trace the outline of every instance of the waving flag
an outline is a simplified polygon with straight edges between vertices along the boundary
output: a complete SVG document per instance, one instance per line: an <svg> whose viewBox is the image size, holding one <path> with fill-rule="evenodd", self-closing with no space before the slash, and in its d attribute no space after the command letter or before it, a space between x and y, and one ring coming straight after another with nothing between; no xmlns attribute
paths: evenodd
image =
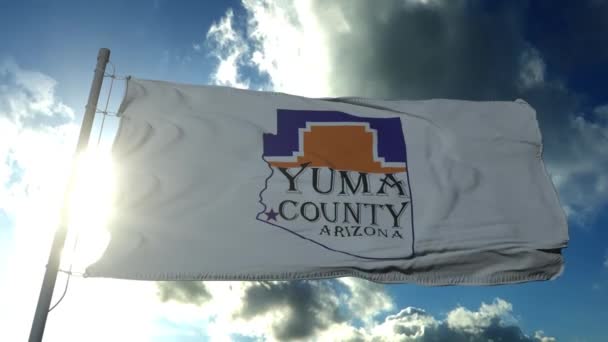
<svg viewBox="0 0 608 342"><path fill-rule="evenodd" d="M281 94L218 87L182 85L130 78L121 110L122 116L113 151L119 174L115 211L110 223L111 240L102 258L87 269L87 276L156 280L273 280L354 276L381 282L410 282L434 285L457 284L496 284L551 279L560 274L564 266L561 251L568 242L567 222L541 158L541 138L534 110L524 102L477 102L446 100L412 101L384 101L353 98L313 99Z"/></svg>

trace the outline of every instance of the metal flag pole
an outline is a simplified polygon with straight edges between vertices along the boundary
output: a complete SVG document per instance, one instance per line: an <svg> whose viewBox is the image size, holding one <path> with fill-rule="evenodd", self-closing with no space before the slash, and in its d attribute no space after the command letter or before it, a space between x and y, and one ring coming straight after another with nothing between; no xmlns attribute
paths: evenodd
<svg viewBox="0 0 608 342"><path fill-rule="evenodd" d="M92 83L78 140L74 159L72 163L72 168L66 191L65 191L59 226L55 233L35 313L29 337L29 342L40 342L42 339L53 293L60 263L61 254L65 241L67 233L69 200L75 184L75 179L76 163L79 155L87 148L105 72L106 66L109 61L110 54L110 50L106 48L101 48L98 54L96 67Z"/></svg>

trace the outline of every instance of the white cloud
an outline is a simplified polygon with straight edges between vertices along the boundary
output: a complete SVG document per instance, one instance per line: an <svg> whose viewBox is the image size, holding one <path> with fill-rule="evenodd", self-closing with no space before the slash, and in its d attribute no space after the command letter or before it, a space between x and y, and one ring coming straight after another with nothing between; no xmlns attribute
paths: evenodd
<svg viewBox="0 0 608 342"><path fill-rule="evenodd" d="M568 144L564 146L562 152L567 158L554 158L549 161L548 166L566 211L579 225L588 227L593 220L598 209L608 204L608 149L604 148L608 145L608 122L592 121L582 116L573 116L568 119Z"/></svg>
<svg viewBox="0 0 608 342"><path fill-rule="evenodd" d="M252 61L259 71L268 75L274 90L294 94L314 97L329 96L332 92L326 79L329 75L329 53L330 46L325 32L320 24L319 19L314 12L313 3L309 1L290 2L286 1L264 1L248 0L243 2L248 14L248 34L255 49L252 53ZM327 2L326 12L334 19L334 30L346 33L350 31L349 25L340 11Z"/></svg>
<svg viewBox="0 0 608 342"><path fill-rule="evenodd" d="M212 43L212 53L218 60L218 65L216 70L211 76L212 80L215 84L235 87L240 88L249 88L249 82L240 75L238 71L241 66L247 63L245 58L248 51L248 47L244 39L233 27L234 15L233 11L229 9L221 20L211 26L207 34L207 39Z"/></svg>
<svg viewBox="0 0 608 342"><path fill-rule="evenodd" d="M538 342L555 342L557 341L556 338L552 337L545 336L543 331L541 330L535 332L534 337Z"/></svg>
<svg viewBox="0 0 608 342"><path fill-rule="evenodd" d="M378 315L394 309L394 304L392 300L384 290L383 286L379 284L355 278L341 278L338 280L347 286L347 292L341 295L341 302L346 303L350 311L355 313L362 319L365 324L369 324Z"/></svg>
<svg viewBox="0 0 608 342"><path fill-rule="evenodd" d="M367 340L392 341L513 341L555 341L554 337L546 337L542 331L537 331L531 338L522 332L512 314L512 305L504 300L497 298L490 304L482 303L478 310L470 310L462 307L458 307L450 311L445 319L437 319L422 309L410 307L401 310L398 314L389 316L383 321L367 332Z"/></svg>
<svg viewBox="0 0 608 342"><path fill-rule="evenodd" d="M55 96L55 81L46 75L36 72L22 69L13 62L0 62L0 77L3 81L0 87L0 171L0 208L15 221L15 243L37 244L36 254L44 253L49 246L43 245L54 229L61 202L63 189L68 173L78 127L73 121L74 112ZM37 235L40 239L30 239Z"/></svg>
<svg viewBox="0 0 608 342"><path fill-rule="evenodd" d="M523 51L521 55L520 76L520 86L524 88L529 88L540 85L545 81L546 66L541 56L539 51L531 47Z"/></svg>
<svg viewBox="0 0 608 342"><path fill-rule="evenodd" d="M446 320L448 325L451 329L458 330L473 334L479 334L490 326L494 320L499 319L501 323L515 324L515 319L511 316L512 308L511 304L501 299L497 299L491 304L482 303L480 309L477 311L471 311L463 307L459 307L451 311L448 315Z"/></svg>
<svg viewBox="0 0 608 342"><path fill-rule="evenodd" d="M429 330L437 328L441 322L428 314L422 309L411 307L407 307L396 314L388 316L383 322L373 327L369 333L370 337L386 341L406 341L421 340L428 336Z"/></svg>
<svg viewBox="0 0 608 342"><path fill-rule="evenodd" d="M246 0L242 2L247 12L247 24L245 29L237 30L234 24L234 13L229 9L224 17L210 28L207 37L213 48L213 53L218 59L218 65L212 79L216 84L240 87L247 87L251 84L246 79L247 75L242 70L243 66L253 67L260 73L269 77L270 84L261 85L262 88L270 88L277 91L306 96L327 96L333 94L326 81L329 76L329 48L325 33L313 11L313 3L309 1L290 2L286 1ZM334 20L334 30L341 32L349 32L349 26L341 12L335 7L328 3L326 11Z"/></svg>
<svg viewBox="0 0 608 342"><path fill-rule="evenodd" d="M59 123L71 120L74 116L72 109L56 99L54 93L56 82L51 78L41 73L33 71L21 69L17 64L9 60L5 60L0 63L0 76L7 81L0 89L0 117L11 120L20 127L35 124L31 121L49 118L58 120L50 124Z"/></svg>
<svg viewBox="0 0 608 342"><path fill-rule="evenodd" d="M25 207L24 201L37 196L46 196L48 188L65 180L66 161L70 158L70 146L66 142L72 142L77 128L73 123L74 112L54 96L55 80L43 74L19 68L14 62L5 61L0 64L0 78L6 80L0 87L0 148L1 163L0 170L0 208L12 216ZM55 179L55 184L49 184L48 179Z"/></svg>
<svg viewBox="0 0 608 342"><path fill-rule="evenodd" d="M596 106L598 107L594 108L594 113L599 117L603 119L608 121L608 104L603 104L605 105Z"/></svg>

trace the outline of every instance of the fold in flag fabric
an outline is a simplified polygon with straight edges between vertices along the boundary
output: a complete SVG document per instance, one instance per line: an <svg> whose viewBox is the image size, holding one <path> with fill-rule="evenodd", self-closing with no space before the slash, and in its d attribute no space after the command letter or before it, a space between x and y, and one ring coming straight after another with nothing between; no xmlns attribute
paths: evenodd
<svg viewBox="0 0 608 342"><path fill-rule="evenodd" d="M464 284L503 284L556 278L563 270L562 250L568 243L567 221L541 158L541 137L534 109L524 102L475 102L454 100L386 101L355 98L313 99L283 94L233 89L225 87L183 85L130 78L121 108L120 126L112 149L117 168L118 188L109 225L111 240L101 259L88 267L86 276L149 280L286 280L354 276L378 282L407 282L431 285Z"/></svg>

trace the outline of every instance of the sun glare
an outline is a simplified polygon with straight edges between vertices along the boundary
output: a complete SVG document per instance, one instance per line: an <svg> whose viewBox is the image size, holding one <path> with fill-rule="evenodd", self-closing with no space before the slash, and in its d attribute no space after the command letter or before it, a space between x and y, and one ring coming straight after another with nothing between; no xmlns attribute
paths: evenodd
<svg viewBox="0 0 608 342"><path fill-rule="evenodd" d="M82 269L99 258L103 252L109 240L109 234L105 228L113 213L112 207L115 184L113 163L109 152L100 150L90 150L78 159L75 177L75 186L69 202L69 233L71 237L64 248L64 260L69 261L77 271ZM74 242L78 243L74 250Z"/></svg>

